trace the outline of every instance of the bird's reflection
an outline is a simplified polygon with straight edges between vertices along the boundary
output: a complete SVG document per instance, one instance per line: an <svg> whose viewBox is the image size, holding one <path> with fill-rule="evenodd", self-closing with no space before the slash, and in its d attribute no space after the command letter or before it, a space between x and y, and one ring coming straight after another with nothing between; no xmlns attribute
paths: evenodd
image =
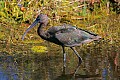
<svg viewBox="0 0 120 80"><path fill-rule="evenodd" d="M92 78L97 78L95 77L99 78L101 76L99 74L91 75L85 75L77 74L78 70L79 72L80 66L79 64L74 71L73 73L67 74L66 73L66 67L63 66L63 71L61 75L54 79L55 80L74 80L79 79Z"/></svg>
<svg viewBox="0 0 120 80"><path fill-rule="evenodd" d="M75 75L79 69L80 65L78 65L75 69L73 73L71 75L75 76ZM66 75L66 67L63 66L63 70L62 74L65 75Z"/></svg>
<svg viewBox="0 0 120 80"><path fill-rule="evenodd" d="M63 70L62 74L55 79L53 80L72 80L70 79L74 80L77 72L79 69L80 65L78 65L74 71L73 73L67 74L66 73L66 67L63 66Z"/></svg>

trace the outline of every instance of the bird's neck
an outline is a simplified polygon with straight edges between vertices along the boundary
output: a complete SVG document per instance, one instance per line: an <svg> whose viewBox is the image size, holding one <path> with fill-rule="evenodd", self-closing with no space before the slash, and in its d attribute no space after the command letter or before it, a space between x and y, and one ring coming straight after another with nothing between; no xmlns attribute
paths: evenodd
<svg viewBox="0 0 120 80"><path fill-rule="evenodd" d="M43 39L47 40L48 38L47 32L44 30L44 28L46 25L42 23L41 23L38 28L37 32L39 36Z"/></svg>

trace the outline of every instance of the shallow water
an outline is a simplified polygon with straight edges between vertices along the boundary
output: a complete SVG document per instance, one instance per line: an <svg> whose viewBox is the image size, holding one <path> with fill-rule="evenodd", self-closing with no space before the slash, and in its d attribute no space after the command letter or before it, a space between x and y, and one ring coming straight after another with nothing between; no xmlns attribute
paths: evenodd
<svg viewBox="0 0 120 80"><path fill-rule="evenodd" d="M119 56L120 52L119 51L119 46L110 46L105 48L101 47L101 44L103 42L98 43L93 43L88 45L84 45L79 47L76 47L76 49L79 53L81 56L83 60L83 63L78 67L77 68L78 62L78 60L75 54L73 54L72 50L68 48L66 48L67 58L66 68L63 68L63 63L62 50L63 49L58 46L54 45L53 46L48 46L49 51L44 53L34 53L31 51L27 52L30 54L23 54L25 55L19 54L17 54L17 53L12 56L8 55L7 56L5 52L1 52L0 55L0 80L120 80L120 73ZM25 53L24 50L23 53Z"/></svg>

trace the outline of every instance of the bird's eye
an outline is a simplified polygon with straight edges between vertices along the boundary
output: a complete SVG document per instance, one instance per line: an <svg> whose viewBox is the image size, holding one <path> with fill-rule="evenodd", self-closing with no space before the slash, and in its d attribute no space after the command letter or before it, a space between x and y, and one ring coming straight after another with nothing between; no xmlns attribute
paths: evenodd
<svg viewBox="0 0 120 80"><path fill-rule="evenodd" d="M36 20L39 21L40 19L41 18L37 17Z"/></svg>

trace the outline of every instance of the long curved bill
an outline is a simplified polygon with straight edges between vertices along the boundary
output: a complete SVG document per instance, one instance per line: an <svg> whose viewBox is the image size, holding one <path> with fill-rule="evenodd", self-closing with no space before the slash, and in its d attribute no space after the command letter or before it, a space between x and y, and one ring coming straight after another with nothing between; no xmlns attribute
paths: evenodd
<svg viewBox="0 0 120 80"><path fill-rule="evenodd" d="M31 25L25 32L22 37L22 40L24 40L24 38L28 31L30 31L30 29L34 27L38 22L36 19Z"/></svg>

